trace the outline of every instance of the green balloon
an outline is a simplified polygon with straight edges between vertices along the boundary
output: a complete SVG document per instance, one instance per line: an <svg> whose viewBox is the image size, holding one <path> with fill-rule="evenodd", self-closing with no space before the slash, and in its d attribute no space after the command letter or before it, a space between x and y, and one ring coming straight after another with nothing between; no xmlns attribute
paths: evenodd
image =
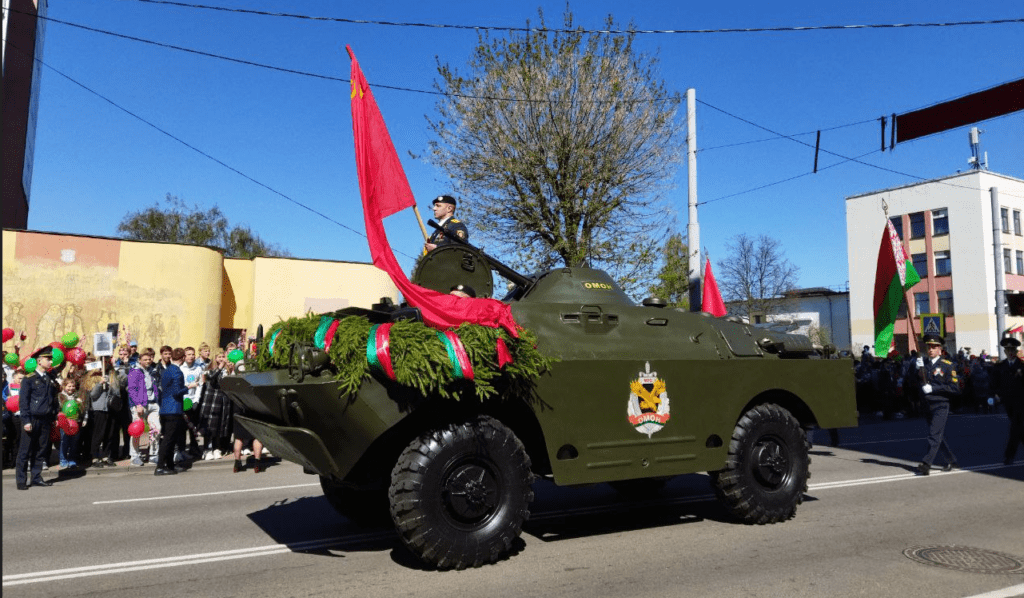
<svg viewBox="0 0 1024 598"><path fill-rule="evenodd" d="M228 353L227 357L229 361L236 364L244 358L244 352L239 349L234 349Z"/></svg>
<svg viewBox="0 0 1024 598"><path fill-rule="evenodd" d="M63 335L61 339L61 343L64 347L69 349L74 347L79 343L79 338L77 334L73 332L70 332Z"/></svg>
<svg viewBox="0 0 1024 598"><path fill-rule="evenodd" d="M65 356L62 350L58 348L54 347L52 350L52 367L58 367L64 362Z"/></svg>
<svg viewBox="0 0 1024 598"><path fill-rule="evenodd" d="M69 418L73 419L77 418L78 414L78 406L76 402L72 400L68 400L64 405L62 409L63 414Z"/></svg>
<svg viewBox="0 0 1024 598"><path fill-rule="evenodd" d="M4 357L4 362L8 365L14 367L18 365L19 361L18 355L14 353L6 353Z"/></svg>
<svg viewBox="0 0 1024 598"><path fill-rule="evenodd" d="M193 408L193 404L191 399L189 398L185 398L183 402L183 406L186 411L190 410Z"/></svg>
<svg viewBox="0 0 1024 598"><path fill-rule="evenodd" d="M27 373L31 373L35 371L37 366L37 362L35 358L29 358L25 361L24 368Z"/></svg>

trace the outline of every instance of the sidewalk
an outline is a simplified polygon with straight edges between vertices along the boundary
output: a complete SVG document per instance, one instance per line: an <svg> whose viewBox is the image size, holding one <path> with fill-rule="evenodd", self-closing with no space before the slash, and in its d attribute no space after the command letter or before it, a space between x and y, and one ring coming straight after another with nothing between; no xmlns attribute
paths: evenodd
<svg viewBox="0 0 1024 598"><path fill-rule="evenodd" d="M44 479L67 475L75 477L98 475L131 475L144 474L153 475L156 467L153 462L140 466L131 465L130 458L116 462L116 466L108 466L100 468L86 467L65 471L59 466L53 466L43 472ZM220 459L214 460L194 460L188 468L232 468L234 464L233 454L229 453ZM268 456L265 451L262 461L266 463L279 463L282 459L272 456ZM15 467L4 468L2 474L3 478L15 476ZM243 455L243 462L247 462L246 469L251 469L253 463L252 456L247 457Z"/></svg>

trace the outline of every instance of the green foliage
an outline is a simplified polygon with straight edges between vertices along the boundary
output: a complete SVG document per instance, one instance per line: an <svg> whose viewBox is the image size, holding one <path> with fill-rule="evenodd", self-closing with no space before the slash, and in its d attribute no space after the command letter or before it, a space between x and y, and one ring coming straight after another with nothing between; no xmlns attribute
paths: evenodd
<svg viewBox="0 0 1024 598"><path fill-rule="evenodd" d="M189 207L177 197L167 194L166 200L170 207L163 208L154 206L141 210L127 213L118 225L117 231L127 239L143 241L153 241L218 247L224 250L226 257L242 258L288 256L287 252L263 240L247 226L242 225L230 226L226 217L216 205L203 212L197 204Z"/></svg>
<svg viewBox="0 0 1024 598"><path fill-rule="evenodd" d="M666 299L669 307L689 308L689 262L688 247L680 233L675 233L668 238L663 247L664 264L658 275L658 282L649 289L650 295Z"/></svg>
<svg viewBox="0 0 1024 598"><path fill-rule="evenodd" d="M669 220L660 199L672 180L680 154L681 126L675 117L681 98L656 77L657 58L633 49L634 33L587 35L573 25L573 15L566 9L563 32L546 29L542 13L538 29L494 39L482 34L463 74L449 64L438 64L440 79L434 86L445 94L437 105L438 118L429 120L435 139L430 141L430 159L450 176L465 201L459 208L474 229L512 259L512 266L529 271L560 266L592 266L608 270L629 293L642 289L641 278L652 270L660 240L667 235ZM619 29L610 16L606 27Z"/></svg>
<svg viewBox="0 0 1024 598"><path fill-rule="evenodd" d="M463 324L455 329L464 346L474 369L473 392L478 399L503 398L528 392L534 380L550 367L552 360L541 355L535 347L536 337L528 331L521 331L519 339L512 338L505 330L470 324ZM390 350L397 384L417 389L421 395L457 399L467 387L455 379L445 346L438 337L436 330L416 321L405 320L394 323L390 331ZM353 395L372 374L384 379L383 374L372 372L365 353L372 324L363 316L346 316L341 319L328 352L342 395ZM256 364L259 370L287 367L293 348L313 345L313 339L320 322L320 316L310 314L274 324L267 332L258 350ZM502 337L514 361L499 370L496 346L498 338ZM272 339L274 343L272 356L268 348Z"/></svg>

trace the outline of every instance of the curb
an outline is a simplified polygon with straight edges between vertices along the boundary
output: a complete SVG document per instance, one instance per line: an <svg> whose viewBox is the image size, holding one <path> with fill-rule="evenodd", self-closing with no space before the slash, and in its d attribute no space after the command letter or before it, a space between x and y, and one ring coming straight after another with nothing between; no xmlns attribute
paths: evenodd
<svg viewBox="0 0 1024 598"><path fill-rule="evenodd" d="M154 464L150 463L142 466L134 466L130 464L130 460L117 461L115 467L92 468L91 466L83 469L63 470L58 466L51 467L42 473L44 479L52 479L60 477L71 478L90 476L117 475L152 475L156 468ZM235 460L230 456L219 459L207 461L199 460L193 461L186 471L196 468L204 469L209 468L232 468ZM2 479L15 476L14 466L3 470ZM281 458L264 456L262 460L266 463L276 464L281 462ZM247 468L251 467L251 457L245 457Z"/></svg>

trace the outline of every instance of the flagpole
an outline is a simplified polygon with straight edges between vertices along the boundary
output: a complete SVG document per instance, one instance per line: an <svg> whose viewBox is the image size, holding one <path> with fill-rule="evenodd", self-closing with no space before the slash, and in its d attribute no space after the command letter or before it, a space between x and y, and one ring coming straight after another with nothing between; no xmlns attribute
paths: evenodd
<svg viewBox="0 0 1024 598"><path fill-rule="evenodd" d="M429 237L425 227L421 216L417 206L414 203L413 208L416 217L425 241L429 241Z"/></svg>

